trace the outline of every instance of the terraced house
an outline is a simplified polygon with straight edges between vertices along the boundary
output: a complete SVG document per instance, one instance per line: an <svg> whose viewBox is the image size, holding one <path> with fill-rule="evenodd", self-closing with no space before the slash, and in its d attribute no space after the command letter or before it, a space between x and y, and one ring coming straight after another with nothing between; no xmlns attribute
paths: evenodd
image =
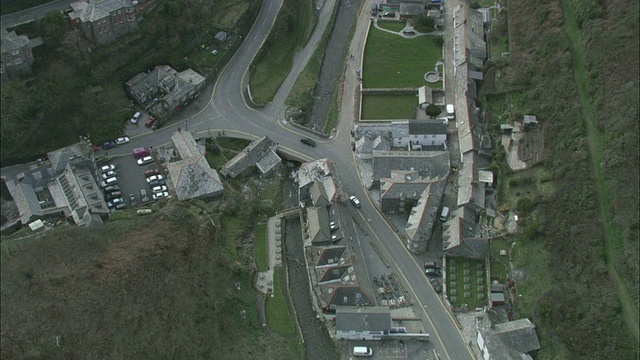
<svg viewBox="0 0 640 360"><path fill-rule="evenodd" d="M134 6L131 0L84 0L70 4L72 11L68 13L69 18L75 27L79 27L82 31L84 36L99 46L110 44L118 38L137 30L137 24L134 10Z"/></svg>

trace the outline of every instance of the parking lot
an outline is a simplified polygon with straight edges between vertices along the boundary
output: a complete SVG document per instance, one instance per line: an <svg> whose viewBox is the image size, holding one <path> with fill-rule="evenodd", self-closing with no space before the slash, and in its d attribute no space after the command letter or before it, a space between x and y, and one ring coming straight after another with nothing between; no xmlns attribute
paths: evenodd
<svg viewBox="0 0 640 360"><path fill-rule="evenodd" d="M426 360L431 359L436 359L432 344L428 341L420 341L406 340L402 342L393 340L386 341L347 341L341 343L342 354L349 354L345 356L343 355L343 359L354 359L359 358L352 355L352 351L355 346L365 346L373 349L373 356L368 359L422 359Z"/></svg>

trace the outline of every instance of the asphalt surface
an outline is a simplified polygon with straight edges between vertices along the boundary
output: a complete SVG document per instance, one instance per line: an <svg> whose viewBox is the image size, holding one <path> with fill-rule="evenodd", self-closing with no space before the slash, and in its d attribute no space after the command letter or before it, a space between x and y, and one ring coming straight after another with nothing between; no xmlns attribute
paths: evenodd
<svg viewBox="0 0 640 360"><path fill-rule="evenodd" d="M356 195L362 201L362 207L353 214L367 230L371 239L391 264L389 270L395 272L408 290L415 302L414 309L420 316L424 327L431 336L431 343L441 359L474 359L452 316L431 286L423 272L420 258L410 254L375 205L371 201L361 183L350 144L351 140L350 131L355 123L356 90L360 83L355 74L355 68L360 67L372 0L365 0L357 19L356 30L348 52L355 55L355 59L347 62L345 80L343 84L343 95L340 99L341 110L335 135L327 140L316 138L317 146L312 148L299 142L301 137L315 137L281 120L281 115L287 91L283 90L270 105L262 109L255 109L249 106L246 99L249 65L264 41L274 22L282 2L278 0L264 0L264 4L253 27L234 56L220 75L209 97L208 92L204 93L171 123L154 132L131 136L131 143L109 151L110 155L130 156L133 147L146 146L158 147L169 143L171 135L180 127L200 136L214 136L224 130L227 136L250 138L269 136L285 150L304 160L328 158L334 162L342 183L342 187L347 193ZM294 69L303 69L309 54L315 48L320 37L313 34L310 43L294 60ZM445 15L450 18L454 4L447 0ZM333 0L327 0L324 7L329 6ZM452 44L450 36L445 43ZM16 171L15 167L5 171ZM342 57L342 53L334 55Z"/></svg>

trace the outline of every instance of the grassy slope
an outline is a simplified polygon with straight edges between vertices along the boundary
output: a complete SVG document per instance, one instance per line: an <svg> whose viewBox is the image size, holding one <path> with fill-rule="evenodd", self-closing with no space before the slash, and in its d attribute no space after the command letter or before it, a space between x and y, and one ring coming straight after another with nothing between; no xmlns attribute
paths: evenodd
<svg viewBox="0 0 640 360"><path fill-rule="evenodd" d="M599 206L599 216L603 224L607 255L607 266L611 277L614 282L618 292L618 296L623 308L625 322L637 340L639 336L637 305L630 296L629 290L620 277L616 267L616 259L620 259L624 250L624 242L621 231L615 227L608 210L611 206L613 190L608 188L604 180L604 176L600 165L606 144L604 136L596 127L596 114L588 91L584 57L581 46L582 36L578 27L572 5L569 0L562 0L562 6L564 11L565 29L571 44L573 67L579 97L587 132L587 141L590 153L591 167L594 174Z"/></svg>
<svg viewBox="0 0 640 360"><path fill-rule="evenodd" d="M199 209L192 210L183 204L168 207L149 217L121 216L122 220L109 222L103 226L88 228L63 228L54 230L28 240L2 241L2 358L93 358L97 356L112 358L189 358L252 359L258 357L292 359L300 356L290 344L292 336L267 335L262 332L257 321L256 306L249 266L228 249L235 247L226 243L207 219L201 218ZM55 347L54 336L60 336L61 346ZM220 215L209 207L208 213L215 217ZM241 316L241 310L246 310L246 319Z"/></svg>

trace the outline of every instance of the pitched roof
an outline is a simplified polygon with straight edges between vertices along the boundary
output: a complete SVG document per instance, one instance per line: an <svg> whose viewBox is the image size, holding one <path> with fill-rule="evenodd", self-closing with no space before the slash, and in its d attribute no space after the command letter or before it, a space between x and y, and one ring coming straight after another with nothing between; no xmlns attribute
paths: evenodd
<svg viewBox="0 0 640 360"><path fill-rule="evenodd" d="M345 246L337 246L335 247L323 247L319 250L320 254L317 259L316 263L316 267L333 266L341 264L344 259L345 253L347 249Z"/></svg>
<svg viewBox="0 0 640 360"><path fill-rule="evenodd" d="M368 306L373 304L364 291L358 286L342 286L320 285L319 287L325 296L323 300L327 302L322 307L337 308L337 306Z"/></svg>
<svg viewBox="0 0 640 360"><path fill-rule="evenodd" d="M78 19L83 22L93 22L109 16L113 12L119 9L126 8L133 8L133 4L131 0L85 0L69 4L73 10L69 13L69 17L72 21Z"/></svg>
<svg viewBox="0 0 640 360"><path fill-rule="evenodd" d="M250 167L259 162L266 156L268 156L262 164L263 168L258 167L263 174L268 172L271 168L279 163L280 159L274 152L275 157L270 156L271 151L276 145L274 141L264 135L262 138L253 141L244 149L224 165L221 170L221 174L234 178Z"/></svg>
<svg viewBox="0 0 640 360"><path fill-rule="evenodd" d="M313 245L330 243L331 236L329 228L329 218L328 209L325 207L308 207L307 211L309 234Z"/></svg>
<svg viewBox="0 0 640 360"><path fill-rule="evenodd" d="M7 32L6 29L1 29L0 36L1 49L1 53L5 54L22 48L29 45L29 38L25 35L17 35L16 31Z"/></svg>
<svg viewBox="0 0 640 360"><path fill-rule="evenodd" d="M501 323L496 323L492 325L492 321L491 317L485 315L480 318L477 327L478 331L482 336L484 345L491 359L500 360L527 359L529 353L540 349L540 344L533 323L527 318Z"/></svg>
<svg viewBox="0 0 640 360"><path fill-rule="evenodd" d="M315 180L311 185L309 191L313 205L318 207L325 206L329 205L329 203L323 183L319 180Z"/></svg>
<svg viewBox="0 0 640 360"><path fill-rule="evenodd" d="M433 224L437 218L437 213L442 195L444 191L445 179L434 179L422 193L417 205L413 208L409 217L405 231L409 239L414 241L419 240L428 241L431 236Z"/></svg>
<svg viewBox="0 0 640 360"><path fill-rule="evenodd" d="M447 134L447 127L445 123L441 120L413 120L409 122L409 135L415 135L417 134L422 135L436 135Z"/></svg>
<svg viewBox="0 0 640 360"><path fill-rule="evenodd" d="M378 180L382 178L389 178L392 170L414 170L424 177L445 177L448 173L450 168L449 161L449 153L445 151L373 151L373 179Z"/></svg>

